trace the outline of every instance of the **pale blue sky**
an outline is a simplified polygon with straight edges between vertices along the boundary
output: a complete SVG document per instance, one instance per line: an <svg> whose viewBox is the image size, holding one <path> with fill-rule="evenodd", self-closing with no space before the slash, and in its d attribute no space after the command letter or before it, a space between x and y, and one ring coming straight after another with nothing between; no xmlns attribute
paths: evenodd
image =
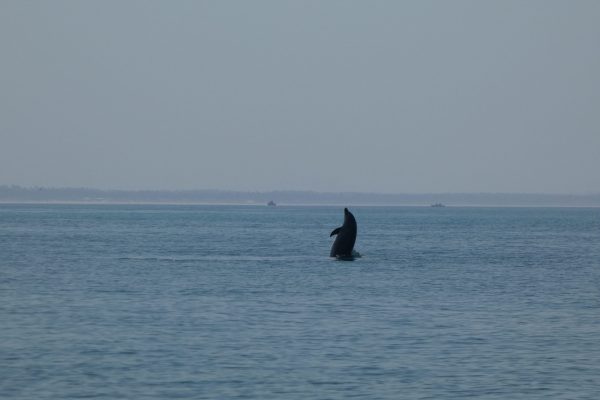
<svg viewBox="0 0 600 400"><path fill-rule="evenodd" d="M113 188L276 190L293 189L328 191L424 192L600 192L600 1L211 1L1 1L0 8L0 184Z"/></svg>

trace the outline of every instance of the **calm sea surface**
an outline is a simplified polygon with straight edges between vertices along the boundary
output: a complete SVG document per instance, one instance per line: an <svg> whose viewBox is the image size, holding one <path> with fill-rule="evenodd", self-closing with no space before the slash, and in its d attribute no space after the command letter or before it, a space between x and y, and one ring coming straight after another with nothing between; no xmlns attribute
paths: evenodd
<svg viewBox="0 0 600 400"><path fill-rule="evenodd" d="M356 248L364 256L352 262L328 259L331 230L343 222L343 207L0 205L0 399L48 399L95 398L118 399L187 398L210 399L465 399L600 399L600 209L512 208L351 207L359 226Z"/></svg>

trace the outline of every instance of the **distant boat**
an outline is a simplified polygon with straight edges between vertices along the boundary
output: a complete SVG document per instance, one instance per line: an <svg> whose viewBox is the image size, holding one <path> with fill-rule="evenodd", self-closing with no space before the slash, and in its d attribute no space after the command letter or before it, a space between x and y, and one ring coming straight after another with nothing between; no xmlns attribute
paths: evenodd
<svg viewBox="0 0 600 400"><path fill-rule="evenodd" d="M269 206L276 206L276 203L275 202L271 200L272 201L270 201L266 204Z"/></svg>
<svg viewBox="0 0 600 400"><path fill-rule="evenodd" d="M435 203L430 206L432 207L445 207L445 205L441 203Z"/></svg>

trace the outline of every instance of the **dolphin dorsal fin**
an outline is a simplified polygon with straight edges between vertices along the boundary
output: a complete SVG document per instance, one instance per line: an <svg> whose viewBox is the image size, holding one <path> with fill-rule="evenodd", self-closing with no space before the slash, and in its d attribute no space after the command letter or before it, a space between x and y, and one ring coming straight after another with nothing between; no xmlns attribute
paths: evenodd
<svg viewBox="0 0 600 400"><path fill-rule="evenodd" d="M331 237L338 234L342 228L343 227L340 227L336 228L331 232L330 237Z"/></svg>

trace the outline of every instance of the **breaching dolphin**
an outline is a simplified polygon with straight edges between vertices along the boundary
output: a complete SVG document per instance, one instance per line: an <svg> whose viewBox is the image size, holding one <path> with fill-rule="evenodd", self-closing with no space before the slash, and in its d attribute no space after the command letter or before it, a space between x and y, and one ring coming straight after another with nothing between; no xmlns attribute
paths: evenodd
<svg viewBox="0 0 600 400"><path fill-rule="evenodd" d="M353 250L357 234L357 223L352 213L346 208L344 208L344 222L342 226L335 229L331 232L330 237L337 234L337 236L331 248L330 257L345 258L354 258Z"/></svg>

